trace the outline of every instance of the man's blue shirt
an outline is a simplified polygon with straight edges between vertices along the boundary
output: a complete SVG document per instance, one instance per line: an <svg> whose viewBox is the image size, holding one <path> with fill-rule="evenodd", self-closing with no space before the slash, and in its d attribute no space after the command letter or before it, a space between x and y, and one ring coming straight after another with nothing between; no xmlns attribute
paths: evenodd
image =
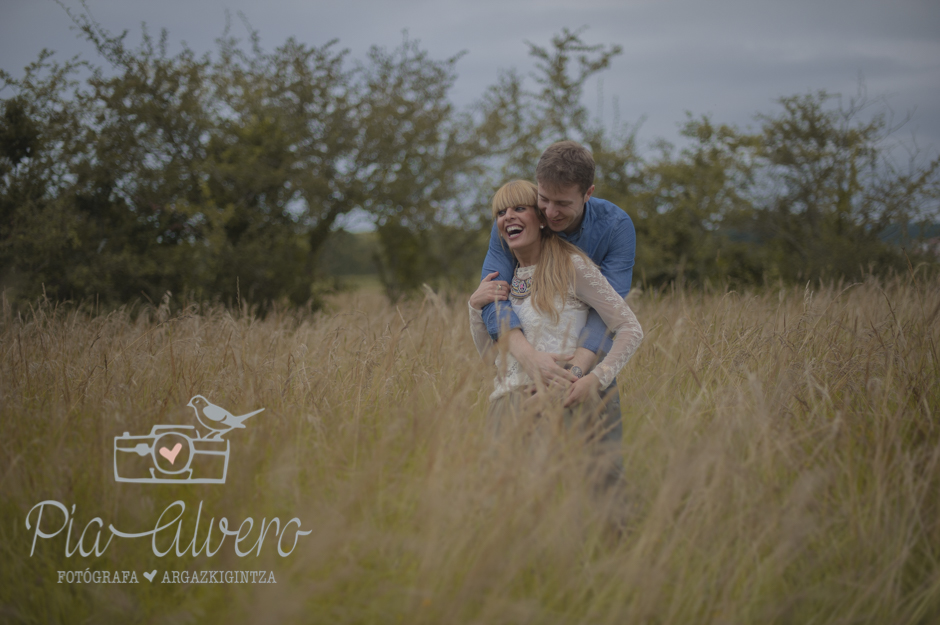
<svg viewBox="0 0 940 625"><path fill-rule="evenodd" d="M624 298L630 290L636 249L635 228L628 214L609 201L592 197L586 204L583 218L578 230L571 234L557 233L561 237L584 251L600 269L612 286ZM501 239L494 222L489 247L483 266L481 279L491 273L499 272L497 279L511 282L517 262L511 252ZM612 343L605 324L596 311L591 309L579 340L581 345L595 353L601 348L608 351ZM520 321L509 305L501 301L498 307L494 302L483 307L482 314L490 335L496 340L501 324L509 329L520 327Z"/></svg>

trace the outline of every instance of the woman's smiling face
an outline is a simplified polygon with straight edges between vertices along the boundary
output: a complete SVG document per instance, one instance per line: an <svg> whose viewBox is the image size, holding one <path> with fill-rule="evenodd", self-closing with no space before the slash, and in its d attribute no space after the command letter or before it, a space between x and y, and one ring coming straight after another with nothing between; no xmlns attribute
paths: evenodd
<svg viewBox="0 0 940 625"><path fill-rule="evenodd" d="M523 206L519 205L503 209L497 212L497 227L500 235L507 243L512 251L524 250L534 244L538 244L540 239L540 228L541 224L538 213L538 209L532 206Z"/></svg>

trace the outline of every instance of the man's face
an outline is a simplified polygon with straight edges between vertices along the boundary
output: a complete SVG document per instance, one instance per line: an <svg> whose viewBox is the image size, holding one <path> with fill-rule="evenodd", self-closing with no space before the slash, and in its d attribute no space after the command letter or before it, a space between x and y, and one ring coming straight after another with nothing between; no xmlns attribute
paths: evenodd
<svg viewBox="0 0 940 625"><path fill-rule="evenodd" d="M538 183L538 201L539 207L544 213L550 229L556 232L572 233L581 225L585 205L592 195L595 187L591 186L583 196L576 184L569 187L551 187Z"/></svg>

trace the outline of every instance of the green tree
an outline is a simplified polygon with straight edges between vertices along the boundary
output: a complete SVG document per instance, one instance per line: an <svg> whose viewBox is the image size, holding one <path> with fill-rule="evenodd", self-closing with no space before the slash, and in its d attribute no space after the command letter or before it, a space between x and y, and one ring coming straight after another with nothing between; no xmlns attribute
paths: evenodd
<svg viewBox="0 0 940 625"><path fill-rule="evenodd" d="M905 226L915 220L937 221L940 217L938 188L939 158L926 163L913 157L903 171L892 160L889 141L894 131L885 110L862 97L851 100L848 105L834 104L839 98L824 92L781 98L782 113L762 116L762 138L757 155L761 161L762 189L754 201L758 209L754 230L762 246L759 256L768 274L788 280L803 280L821 277L858 276L872 268L879 271L904 268L907 262L901 249L883 242L881 235L891 223Z"/></svg>
<svg viewBox="0 0 940 625"><path fill-rule="evenodd" d="M683 280L701 284L707 281L726 281L750 283L761 278L760 268L754 266L748 253L748 243L737 226L746 224L753 211L749 193L753 188L753 151L758 144L757 137L742 134L727 125L714 125L709 118L694 119L690 116L681 133L688 143L677 153L669 143L659 142L660 155L643 166L639 188L626 202L635 212L638 239L642 242L637 253L637 267L641 277L654 284Z"/></svg>
<svg viewBox="0 0 940 625"><path fill-rule="evenodd" d="M19 80L0 70L1 89L12 95L3 101L0 119L0 282L12 292L13 299L26 292L32 297L45 292L51 299L71 296L68 285L79 284L94 286L104 281L75 261L98 254L97 246L89 243L97 224L87 210L88 191L76 174L92 149L85 140L83 98L74 77L81 64L75 61L59 64L51 60L52 53L44 50L36 61L25 68L24 74Z"/></svg>
<svg viewBox="0 0 940 625"><path fill-rule="evenodd" d="M621 46L589 45L582 40L583 29L573 32L564 27L561 33L552 37L550 48L527 42L529 54L536 62L532 78L539 89L526 89L524 77L515 70L506 71L487 92L477 108L481 121L478 131L487 153L496 165L496 186L511 178L532 179L538 159L546 146L554 142L569 139L591 144L604 134L590 123L588 112L582 101L584 87L589 79L609 66L612 59L622 52Z"/></svg>
<svg viewBox="0 0 940 625"><path fill-rule="evenodd" d="M407 37L401 47L391 53L372 47L366 64L360 69L364 86L363 125L359 165L364 173L362 207L376 218L379 247L375 262L389 298L396 299L425 283L459 275L469 249L477 249L479 237L475 211L463 201L472 191L473 182L481 171L480 159L484 154L470 116L456 114L447 95L456 77L455 65L460 55L441 61L433 61Z"/></svg>
<svg viewBox="0 0 940 625"><path fill-rule="evenodd" d="M239 293L262 305L284 298L299 304L310 298L321 248L331 235L339 217L357 208L369 212L377 222L388 291L394 297L457 266L467 245L476 245L477 229L465 232L458 198L470 185L480 153L471 118L455 114L447 97L457 58L434 61L411 40L392 52L374 48L364 62L351 65L334 42L312 48L290 40L272 52L263 51L253 30L247 48L225 32L216 56L197 57L190 49L168 55L166 32L156 41L146 33L136 49L124 45L125 36L111 36L85 15L75 15L75 21L106 63L105 69L86 63L91 76L81 83L76 80L77 64L53 65L46 55L19 80L3 73L4 83L14 95L3 103L0 205L6 218L1 244L3 286L16 287L15 298L35 298L43 283L55 298L97 296L115 304L142 295L156 301L167 289L185 297L233 299ZM418 261L397 263L411 244ZM437 227L451 235L447 245L438 244Z"/></svg>

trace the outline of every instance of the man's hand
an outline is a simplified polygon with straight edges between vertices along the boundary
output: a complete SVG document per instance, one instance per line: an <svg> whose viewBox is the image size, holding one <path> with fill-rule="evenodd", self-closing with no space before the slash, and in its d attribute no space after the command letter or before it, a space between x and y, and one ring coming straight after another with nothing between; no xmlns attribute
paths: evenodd
<svg viewBox="0 0 940 625"><path fill-rule="evenodd" d="M514 356L536 385L545 385L555 383L567 386L577 381L577 377L557 364L557 361L566 361L571 357L536 351L528 342L520 329L516 328L510 331L508 335L510 353Z"/></svg>
<svg viewBox="0 0 940 625"><path fill-rule="evenodd" d="M557 354L533 351L524 359L517 359L532 380L543 385L559 384L567 388L571 384L577 381L577 377L569 371L558 365L557 361L567 361L569 357Z"/></svg>
<svg viewBox="0 0 940 625"><path fill-rule="evenodd" d="M591 373L584 376L572 385L569 389L563 405L567 408L589 399L594 399L599 400L600 381L595 374Z"/></svg>
<svg viewBox="0 0 940 625"><path fill-rule="evenodd" d="M506 281L494 280L500 274L497 272L492 272L485 277L470 298L469 303L471 307L477 310L481 310L484 306L492 302L508 300L509 292L509 285Z"/></svg>

